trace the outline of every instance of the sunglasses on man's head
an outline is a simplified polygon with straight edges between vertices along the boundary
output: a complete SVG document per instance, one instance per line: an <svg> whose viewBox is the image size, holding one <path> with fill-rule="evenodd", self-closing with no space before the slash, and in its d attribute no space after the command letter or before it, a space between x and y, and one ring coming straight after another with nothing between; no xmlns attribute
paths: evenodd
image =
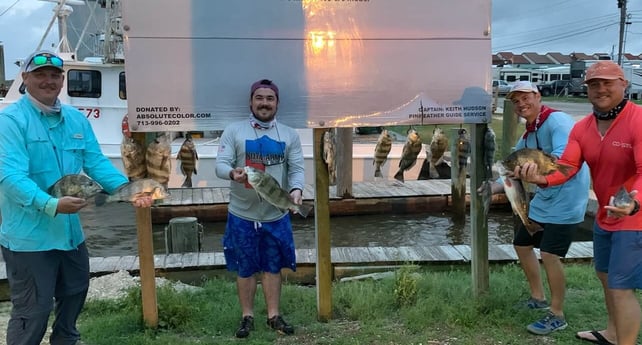
<svg viewBox="0 0 642 345"><path fill-rule="evenodd" d="M30 65L31 65L39 66L46 65L48 61L52 65L58 67L62 67L63 65L63 60L57 56L53 56L49 54L43 54L41 55L37 55L33 57L30 63Z"/></svg>

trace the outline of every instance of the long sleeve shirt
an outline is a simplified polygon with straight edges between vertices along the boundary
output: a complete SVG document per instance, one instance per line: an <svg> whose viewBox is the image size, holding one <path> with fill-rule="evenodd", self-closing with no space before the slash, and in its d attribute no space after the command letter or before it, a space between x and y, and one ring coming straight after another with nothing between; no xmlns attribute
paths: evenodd
<svg viewBox="0 0 642 345"><path fill-rule="evenodd" d="M629 191L636 190L642 193L642 131L642 108L629 101L624 108L613 121L603 137L597 128L597 119L593 116L588 116L577 122L571 131L568 143L559 163L568 165L572 167L569 175L565 176L559 172L554 173L546 177L548 185L556 185L562 183L575 174L583 162L587 163L590 169L594 189L598 203L598 209L596 219L599 226L605 230L613 231L620 230L642 230L642 212L621 218L609 217L604 207L609 203L609 199L623 186ZM641 193L635 196L639 203Z"/></svg>
<svg viewBox="0 0 642 345"><path fill-rule="evenodd" d="M112 192L118 187L127 182L127 178L111 164L101 151L90 124L83 114L72 106L62 105L60 114L52 115L44 115L25 95L21 99L5 108L0 114L0 188L0 211L2 215L2 223L0 227L0 245L14 251L72 250L85 240L78 214L57 214L50 212L51 205L57 205L57 199L47 193L48 189L64 175L84 172L99 183L108 192Z"/></svg>
<svg viewBox="0 0 642 345"><path fill-rule="evenodd" d="M216 175L220 178L229 180L231 170L238 167L251 166L256 167L268 173L278 181L282 189L289 191L296 189L304 190L304 159L299 135L294 129L276 122L274 126L267 129L254 128L248 119L231 124L226 127L221 137L216 160ZM261 199L249 184L241 184L232 180L230 190L230 201L228 205L229 212L241 218L253 221L273 221L281 218L287 214L289 210L282 210Z"/></svg>

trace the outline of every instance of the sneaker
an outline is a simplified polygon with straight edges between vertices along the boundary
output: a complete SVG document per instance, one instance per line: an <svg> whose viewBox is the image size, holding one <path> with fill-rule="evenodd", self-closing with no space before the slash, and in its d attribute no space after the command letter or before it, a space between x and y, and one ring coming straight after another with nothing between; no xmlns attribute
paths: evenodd
<svg viewBox="0 0 642 345"><path fill-rule="evenodd" d="M558 330L564 330L568 325L563 316L558 316L549 311L543 318L527 326L527 330L532 333L538 335L546 335Z"/></svg>
<svg viewBox="0 0 642 345"><path fill-rule="evenodd" d="M240 325L235 334L236 338L246 338L249 334L254 328L254 320L253 316L244 316L240 323Z"/></svg>
<svg viewBox="0 0 642 345"><path fill-rule="evenodd" d="M267 325L274 330L281 334L285 334L290 335L294 333L294 327L290 325L285 322L281 315L277 315L267 320Z"/></svg>
<svg viewBox="0 0 642 345"><path fill-rule="evenodd" d="M537 310L548 310L550 307L547 301L545 300L539 300L535 298L531 297L527 300L519 303L518 306L519 307Z"/></svg>

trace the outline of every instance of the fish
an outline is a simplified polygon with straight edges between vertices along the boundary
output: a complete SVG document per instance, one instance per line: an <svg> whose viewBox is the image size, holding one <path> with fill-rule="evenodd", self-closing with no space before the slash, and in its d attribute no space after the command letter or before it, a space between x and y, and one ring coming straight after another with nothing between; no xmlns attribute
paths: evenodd
<svg viewBox="0 0 642 345"><path fill-rule="evenodd" d="M483 155L484 169L485 179L493 179L492 168L494 164L494 159L496 148L496 136L493 130L490 126L486 126L484 134L483 149Z"/></svg>
<svg viewBox="0 0 642 345"><path fill-rule="evenodd" d="M375 147L373 165L375 166L374 177L383 177L381 170L381 168L386 162L389 154L391 150L393 138L388 131L384 128L379 136Z"/></svg>
<svg viewBox="0 0 642 345"><path fill-rule="evenodd" d="M613 201L613 206L620 208L627 208L632 204L634 199L630 196L630 194L623 185L621 187L615 195Z"/></svg>
<svg viewBox="0 0 642 345"><path fill-rule="evenodd" d="M181 146L179 151L177 154L176 159L181 161L180 169L185 177L182 187L191 188L192 186L192 174L197 175L196 162L198 159L198 155L190 133L186 133L184 142Z"/></svg>
<svg viewBox="0 0 642 345"><path fill-rule="evenodd" d="M71 196L79 198L88 199L97 195L99 193L104 191L100 184L88 176L83 174L70 174L64 176L54 183L48 190L49 194L56 198L61 198L65 196Z"/></svg>
<svg viewBox="0 0 642 345"><path fill-rule="evenodd" d="M446 150L448 146L448 139L444 131L440 127L435 127L431 141L430 146L430 151L429 172L430 178L435 179L441 178L437 169L439 162L443 160L443 155Z"/></svg>
<svg viewBox="0 0 642 345"><path fill-rule="evenodd" d="M169 137L163 133L157 137L148 145L146 153L146 164L148 177L155 180L167 188L171 171L171 147Z"/></svg>
<svg viewBox="0 0 642 345"><path fill-rule="evenodd" d="M106 203L117 202L133 202L138 198L144 196L151 196L153 200L161 200L171 196L164 185L153 179L149 178L145 178L129 182L120 187L111 194L103 193L97 195L95 200L96 206L101 206Z"/></svg>
<svg viewBox="0 0 642 345"><path fill-rule="evenodd" d="M262 171L247 165L244 170L247 175L248 182L257 193L261 199L282 210L290 209L295 211L300 214L303 218L306 218L312 207L305 205L297 205L291 200L289 192L281 188L277 180L268 173Z"/></svg>
<svg viewBox="0 0 642 345"><path fill-rule="evenodd" d="M523 148L513 152L502 161L503 166L509 171L513 172L516 166L521 166L528 162L533 162L537 164L538 168L538 175L548 175L556 171L559 171L565 175L568 175L569 171L572 167L556 163L556 157L541 150L529 148Z"/></svg>
<svg viewBox="0 0 642 345"><path fill-rule="evenodd" d="M521 180L511 178L505 175L503 180L504 188L504 193L509 201L514 214L516 214L521 220L529 234L532 235L543 229L540 225L532 221L528 217L530 200L527 195Z"/></svg>
<svg viewBox="0 0 642 345"><path fill-rule="evenodd" d="M466 170L468 163L468 159L470 155L471 147L470 141L468 137L466 129L460 128L458 132L457 145L456 144L457 154L457 160L459 168L459 172L460 178L466 176Z"/></svg>
<svg viewBox="0 0 642 345"><path fill-rule="evenodd" d="M327 166L329 178L329 185L336 185L336 145L334 133L332 129L331 129L324 132L323 140L322 153L324 161Z"/></svg>
<svg viewBox="0 0 642 345"><path fill-rule="evenodd" d="M490 181L488 180L484 180L479 188L482 201L484 216L486 217L488 216L492 200L492 186Z"/></svg>
<svg viewBox="0 0 642 345"><path fill-rule="evenodd" d="M147 174L147 168L145 162L145 148L138 142L132 138L127 136L123 136L123 140L120 147L121 153L121 157L126 175L130 181L145 178Z"/></svg>
<svg viewBox="0 0 642 345"><path fill-rule="evenodd" d="M416 159L422 148L422 142L420 136L417 131L412 128L408 130L407 140L403 147L402 154L399 164L399 170L394 176L395 179L404 182L404 171L411 169L416 163Z"/></svg>

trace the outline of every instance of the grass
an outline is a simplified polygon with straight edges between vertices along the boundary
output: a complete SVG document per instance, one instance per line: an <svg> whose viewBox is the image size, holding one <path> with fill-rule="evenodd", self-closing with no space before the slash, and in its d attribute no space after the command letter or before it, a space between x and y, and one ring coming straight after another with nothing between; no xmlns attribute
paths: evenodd
<svg viewBox="0 0 642 345"><path fill-rule="evenodd" d="M470 270L463 266L415 267L398 270L395 276L376 281L335 282L333 286L333 319L325 324L316 320L316 290L312 287L285 284L283 288L281 309L287 321L296 326L295 334L291 336L279 336L265 325L265 307L259 287L255 312L255 329L245 341L233 337L241 315L234 282L223 279L206 280L198 292L176 292L168 287L158 288L159 327L155 329L144 328L142 320L140 289L131 290L127 297L116 301L88 301L78 323L85 343L98 345L209 344L331 344L335 345L380 344L473 344L478 345L501 344L579 344L574 335L578 330L601 329L606 321L602 290L591 265L585 264L566 264L567 288L565 311L569 325L568 329L545 336L535 336L527 333L525 326L542 316L542 312L516 308L514 304L528 297L526 281L520 268L515 264L491 266L489 293L479 298L473 296Z"/></svg>

